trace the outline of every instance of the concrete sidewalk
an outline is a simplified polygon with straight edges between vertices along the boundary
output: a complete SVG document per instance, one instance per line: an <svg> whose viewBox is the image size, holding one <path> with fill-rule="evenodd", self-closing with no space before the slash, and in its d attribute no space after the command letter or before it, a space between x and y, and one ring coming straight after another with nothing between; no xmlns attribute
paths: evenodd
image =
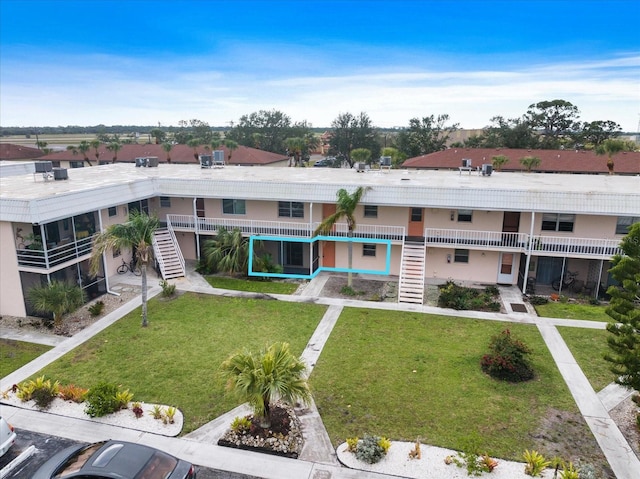
<svg viewBox="0 0 640 479"><path fill-rule="evenodd" d="M349 306L363 308L408 311L497 321L536 324L579 408L618 479L637 479L640 462L607 412L631 393L623 389L613 388L599 396L593 390L557 330L556 326L582 327L604 329L605 324L597 322L543 318L527 313L513 312L512 304L522 303L522 297L517 288L500 288L507 314L470 311L456 311L421 305L361 301L318 297L327 278L319 276L318 283L310 282L300 295L268 295L215 289L199 276L191 272L178 282L179 289L208 294L218 294L235 297L266 297L289 302L310 302L330 306L312 336L302 356L311 368L315 365L343 307ZM166 450L184 459L203 466L265 478L379 478L388 476L352 470L339 466L322 421L314 405L301 413L306 443L301 459L295 460L221 447L214 445L233 417L244 414L247 406L241 406L182 438L171 438L11 407L2 405L2 414L17 427L89 442L111 437L139 442ZM138 297L75 336L64 340L53 349L0 381L2 389L25 379L140 305ZM149 298L160 292L158 287L150 289Z"/></svg>

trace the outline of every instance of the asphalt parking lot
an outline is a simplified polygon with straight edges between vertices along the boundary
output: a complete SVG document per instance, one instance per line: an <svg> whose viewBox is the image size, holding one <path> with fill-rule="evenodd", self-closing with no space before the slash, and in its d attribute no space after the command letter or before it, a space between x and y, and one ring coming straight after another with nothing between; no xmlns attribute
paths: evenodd
<svg viewBox="0 0 640 479"><path fill-rule="evenodd" d="M29 431L22 429L16 429L17 438L15 444L4 456L0 458L0 469L3 468L24 451L32 445L35 446L35 453L5 476L1 479L23 479L32 477L36 470L50 457L57 452L71 445L80 444L80 442L49 435L42 434ZM259 479L251 476L196 466L197 479Z"/></svg>

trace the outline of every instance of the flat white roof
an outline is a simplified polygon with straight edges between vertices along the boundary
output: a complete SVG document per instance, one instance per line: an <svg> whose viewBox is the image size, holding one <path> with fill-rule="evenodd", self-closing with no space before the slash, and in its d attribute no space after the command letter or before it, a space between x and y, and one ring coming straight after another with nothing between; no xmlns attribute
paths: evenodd
<svg viewBox="0 0 640 479"><path fill-rule="evenodd" d="M68 180L44 180L41 175L26 174L0 178L0 221L44 222L141 199L158 196L217 198L234 198L331 203L335 201L337 189L344 188L350 191L359 186L371 186L362 203L379 205L519 211L562 212L608 215L640 215L640 177L608 175L578 175L496 172L489 176L481 176L475 170L471 172L420 170L375 170L359 173L354 169L227 166L223 168L202 169L197 165L163 164L156 168L136 167L130 162L72 169L68 169Z"/></svg>

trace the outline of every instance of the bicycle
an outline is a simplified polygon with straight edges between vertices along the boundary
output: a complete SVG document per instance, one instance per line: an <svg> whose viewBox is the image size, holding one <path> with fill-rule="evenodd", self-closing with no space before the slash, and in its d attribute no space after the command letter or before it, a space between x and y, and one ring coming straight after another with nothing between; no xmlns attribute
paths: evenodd
<svg viewBox="0 0 640 479"><path fill-rule="evenodd" d="M573 272L567 271L562 280L562 290L569 290L576 281L576 277L578 276L578 272ZM561 278L559 277L553 281L551 285L554 290L559 291L561 283Z"/></svg>
<svg viewBox="0 0 640 479"><path fill-rule="evenodd" d="M133 258L128 264L123 257L122 264L118 266L116 270L118 274L124 274L130 271L136 276L140 276L142 273L140 268L137 264Z"/></svg>

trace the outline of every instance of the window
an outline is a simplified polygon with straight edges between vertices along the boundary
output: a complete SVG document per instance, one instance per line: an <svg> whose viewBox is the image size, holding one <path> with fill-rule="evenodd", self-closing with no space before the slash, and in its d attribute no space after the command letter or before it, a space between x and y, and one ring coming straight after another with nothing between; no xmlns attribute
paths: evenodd
<svg viewBox="0 0 640 479"><path fill-rule="evenodd" d="M362 252L363 256L375 257L376 255L376 244L363 244L363 248Z"/></svg>
<svg viewBox="0 0 640 479"><path fill-rule="evenodd" d="M542 230L545 231L570 232L574 232L573 231L575 219L575 214L564 214L548 213L544 213L542 220Z"/></svg>
<svg viewBox="0 0 640 479"><path fill-rule="evenodd" d="M640 222L640 217L618 217L616 227L615 234L627 234L630 226L636 223Z"/></svg>
<svg viewBox="0 0 640 479"><path fill-rule="evenodd" d="M364 205L364 217L367 218L377 218L378 216L378 206L376 205Z"/></svg>
<svg viewBox="0 0 640 479"><path fill-rule="evenodd" d="M246 214L246 207L245 200L241 199L223 199L223 213L233 215L242 215Z"/></svg>
<svg viewBox="0 0 640 479"><path fill-rule="evenodd" d="M278 201L278 217L304 218L304 204L300 202Z"/></svg>
<svg viewBox="0 0 640 479"><path fill-rule="evenodd" d="M422 220L422 208L411 208L411 221L414 222L421 222Z"/></svg>
<svg viewBox="0 0 640 479"><path fill-rule="evenodd" d="M84 167L84 162L82 161L71 161L69 162L70 168L80 168Z"/></svg>
<svg viewBox="0 0 640 479"><path fill-rule="evenodd" d="M457 211L458 222L471 222L472 220L472 210L460 209Z"/></svg>
<svg viewBox="0 0 640 479"><path fill-rule="evenodd" d="M171 199L170 197L162 196L160 198L160 207L163 208L170 208L171 206Z"/></svg>
<svg viewBox="0 0 640 479"><path fill-rule="evenodd" d="M469 250L467 249L455 249L454 260L455 263L468 263L469 261Z"/></svg>
<svg viewBox="0 0 640 479"><path fill-rule="evenodd" d="M108 215L109 217L113 217L117 215L117 207L113 206L115 207L109 207L108 210Z"/></svg>

